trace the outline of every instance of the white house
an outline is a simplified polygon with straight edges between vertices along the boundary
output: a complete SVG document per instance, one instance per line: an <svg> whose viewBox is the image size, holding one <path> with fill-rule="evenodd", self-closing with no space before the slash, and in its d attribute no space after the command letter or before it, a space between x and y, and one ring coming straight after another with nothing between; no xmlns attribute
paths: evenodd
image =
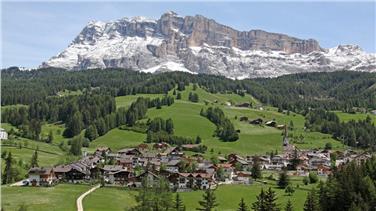
<svg viewBox="0 0 376 211"><path fill-rule="evenodd" d="M8 135L6 131L2 128L0 128L0 140L7 140L8 139Z"/></svg>
<svg viewBox="0 0 376 211"><path fill-rule="evenodd" d="M56 179L55 173L54 172L52 168L45 168L33 167L35 168L31 168L28 173L29 175L29 180L32 186L49 186L53 184Z"/></svg>

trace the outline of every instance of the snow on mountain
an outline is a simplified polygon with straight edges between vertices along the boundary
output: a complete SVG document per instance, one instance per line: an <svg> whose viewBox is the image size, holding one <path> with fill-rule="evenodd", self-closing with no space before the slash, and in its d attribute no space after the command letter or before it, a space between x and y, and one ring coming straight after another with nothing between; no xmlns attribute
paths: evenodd
<svg viewBox="0 0 376 211"><path fill-rule="evenodd" d="M154 73L168 71L173 71L186 72L192 74L198 74L196 73L191 71L184 67L184 64L180 63L172 62L173 61L170 61L163 63L159 65L146 69L140 70L141 72L150 73Z"/></svg>
<svg viewBox="0 0 376 211"><path fill-rule="evenodd" d="M119 68L126 68L144 72L152 73L168 71L181 71L195 74L200 73L222 75L229 78L238 79L261 77L275 77L281 75L304 72L347 70L376 72L376 54L369 54L362 51L360 47L355 45L341 45L328 49L321 48L316 40L304 40L281 34L271 33L259 30L253 30L245 32L237 31L227 26L219 24L212 20L199 15L182 17L173 12L169 12L162 15L160 19L155 20L144 17L123 18L118 20L109 22L91 21L64 51L41 65L43 67L59 67L71 70L114 67Z"/></svg>

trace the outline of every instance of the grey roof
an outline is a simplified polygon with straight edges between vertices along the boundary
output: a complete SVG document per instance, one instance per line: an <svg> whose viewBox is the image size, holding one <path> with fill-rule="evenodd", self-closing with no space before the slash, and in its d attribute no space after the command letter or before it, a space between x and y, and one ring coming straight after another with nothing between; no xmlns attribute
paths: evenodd
<svg viewBox="0 0 376 211"><path fill-rule="evenodd" d="M35 174L44 175L49 174L54 171L53 170L53 169L49 167L45 168L47 167L34 167L30 169L28 173L31 174Z"/></svg>
<svg viewBox="0 0 376 211"><path fill-rule="evenodd" d="M102 169L105 171L110 171L114 172L123 170L124 169L123 166L119 165L105 165Z"/></svg>

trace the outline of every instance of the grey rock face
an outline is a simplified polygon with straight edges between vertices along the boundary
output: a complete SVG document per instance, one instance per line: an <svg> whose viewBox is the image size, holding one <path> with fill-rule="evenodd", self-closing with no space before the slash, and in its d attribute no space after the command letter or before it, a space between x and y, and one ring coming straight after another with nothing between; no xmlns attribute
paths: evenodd
<svg viewBox="0 0 376 211"><path fill-rule="evenodd" d="M108 67L129 68L136 70L148 72L170 69L176 71L186 71L194 73L202 73L223 75L230 78L271 77L298 72L321 71L332 71L345 69L363 71L375 71L376 63L374 54L366 54L358 46L348 45L339 46L331 49L323 49L316 40L311 39L305 40L292 37L283 34L271 33L261 30L239 31L199 15L182 17L171 11L162 15L159 20L153 20L142 17L126 18L111 22L90 22L63 52L42 64L43 67L54 66L74 70L93 68L104 68Z"/></svg>

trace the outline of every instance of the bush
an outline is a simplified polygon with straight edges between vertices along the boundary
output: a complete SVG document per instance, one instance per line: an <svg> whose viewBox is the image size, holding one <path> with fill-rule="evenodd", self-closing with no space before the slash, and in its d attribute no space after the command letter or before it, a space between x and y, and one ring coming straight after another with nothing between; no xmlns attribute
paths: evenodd
<svg viewBox="0 0 376 211"><path fill-rule="evenodd" d="M310 184L317 183L319 179L316 173L312 172L310 172L308 178L309 176L309 182L312 183Z"/></svg>
<svg viewBox="0 0 376 211"><path fill-rule="evenodd" d="M308 177L304 177L303 179L303 183L304 185L308 185L308 184L310 181Z"/></svg>
<svg viewBox="0 0 376 211"><path fill-rule="evenodd" d="M332 148L332 144L330 143L326 143L325 146L325 150L331 150Z"/></svg>

